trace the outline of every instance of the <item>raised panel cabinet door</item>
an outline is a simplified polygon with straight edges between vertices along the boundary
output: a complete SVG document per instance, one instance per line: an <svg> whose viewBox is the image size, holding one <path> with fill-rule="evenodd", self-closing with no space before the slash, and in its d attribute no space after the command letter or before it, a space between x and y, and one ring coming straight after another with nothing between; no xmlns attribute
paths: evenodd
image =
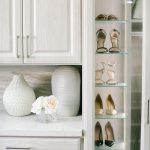
<svg viewBox="0 0 150 150"><path fill-rule="evenodd" d="M21 150L80 150L80 139L78 138L74 139L74 138L42 138L11 138L7 137L7 138L2 137L1 139L0 137L0 150L12 150L16 149Z"/></svg>
<svg viewBox="0 0 150 150"><path fill-rule="evenodd" d="M21 44L22 40L21 35L21 5L21 0L0 0L0 64L18 63L22 63Z"/></svg>
<svg viewBox="0 0 150 150"><path fill-rule="evenodd" d="M23 18L24 18L23 24L24 44L24 63L59 63L63 64L70 63L77 63L77 64L81 63L81 0L25 0L23 5L24 7L24 14Z"/></svg>

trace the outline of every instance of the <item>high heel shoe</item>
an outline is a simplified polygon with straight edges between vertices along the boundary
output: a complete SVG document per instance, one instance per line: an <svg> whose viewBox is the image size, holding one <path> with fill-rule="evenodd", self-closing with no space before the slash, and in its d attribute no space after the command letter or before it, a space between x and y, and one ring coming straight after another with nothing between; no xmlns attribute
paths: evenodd
<svg viewBox="0 0 150 150"><path fill-rule="evenodd" d="M107 20L107 15L103 14L99 14L96 18L96 20L100 20L104 21Z"/></svg>
<svg viewBox="0 0 150 150"><path fill-rule="evenodd" d="M111 95L109 94L106 101L107 104L106 107L107 105L106 110L106 114L110 115L114 115L117 114L117 111L116 111L114 102Z"/></svg>
<svg viewBox="0 0 150 150"><path fill-rule="evenodd" d="M118 82L118 80L116 78L116 70L115 72L116 68L115 70L115 64L109 64L108 62L107 73L109 78L106 83L112 85L119 83Z"/></svg>
<svg viewBox="0 0 150 150"><path fill-rule="evenodd" d="M98 146L104 145L103 144L103 137L102 128L99 122L97 122L95 126L95 145Z"/></svg>
<svg viewBox="0 0 150 150"><path fill-rule="evenodd" d="M105 83L102 78L105 70L105 63L103 62L101 62L102 67L103 68L99 69L99 64L97 64L98 69L96 69L96 83L99 84L104 84Z"/></svg>
<svg viewBox="0 0 150 150"><path fill-rule="evenodd" d="M111 123L110 124L109 120L105 126L106 137L105 141L105 145L111 147L113 144L114 146L115 141L113 129Z"/></svg>
<svg viewBox="0 0 150 150"><path fill-rule="evenodd" d="M95 111L96 115L100 115L103 114L104 110L103 112L103 105L102 100L100 94L97 94L95 101Z"/></svg>
<svg viewBox="0 0 150 150"><path fill-rule="evenodd" d="M111 14L109 15L108 15L107 19L110 20L118 20L118 19L115 15Z"/></svg>
<svg viewBox="0 0 150 150"><path fill-rule="evenodd" d="M119 52L120 51L119 46L119 38L120 32L118 30L114 29L110 32L110 35L112 46L109 50L109 52Z"/></svg>
<svg viewBox="0 0 150 150"><path fill-rule="evenodd" d="M104 29L99 29L96 34L97 34L97 48L96 52L99 53L101 53L108 52L108 49L104 47L104 43L106 39L106 33Z"/></svg>

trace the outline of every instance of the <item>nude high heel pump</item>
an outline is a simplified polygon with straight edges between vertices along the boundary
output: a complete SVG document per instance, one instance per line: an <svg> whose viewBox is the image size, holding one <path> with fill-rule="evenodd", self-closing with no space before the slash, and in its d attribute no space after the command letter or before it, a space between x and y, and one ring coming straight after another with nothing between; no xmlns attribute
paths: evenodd
<svg viewBox="0 0 150 150"><path fill-rule="evenodd" d="M104 29L99 29L96 34L97 34L97 48L96 52L99 53L101 53L108 52L108 49L104 47L104 43L106 39L106 33Z"/></svg>
<svg viewBox="0 0 150 150"><path fill-rule="evenodd" d="M114 133L111 123L108 121L105 127L106 136L105 143L106 146L112 147L113 144L114 146L115 140Z"/></svg>
<svg viewBox="0 0 150 150"><path fill-rule="evenodd" d="M111 95L109 94L106 100L106 114L110 115L114 115L118 113L117 112L115 108L115 105Z"/></svg>
<svg viewBox="0 0 150 150"><path fill-rule="evenodd" d="M112 45L112 46L109 50L109 52L119 52L120 51L119 46L119 38L120 32L118 30L114 29L110 32L110 37Z"/></svg>
<svg viewBox="0 0 150 150"><path fill-rule="evenodd" d="M103 144L103 137L102 128L99 122L97 122L95 126L95 145L98 146L104 145Z"/></svg>
<svg viewBox="0 0 150 150"><path fill-rule="evenodd" d="M103 108L103 104L100 94L97 94L95 101L95 111L96 115L100 115L104 113Z"/></svg>
<svg viewBox="0 0 150 150"><path fill-rule="evenodd" d="M109 64L108 62L107 73L109 78L106 83L112 85L119 83L118 82L118 80L116 78L116 73L115 69L116 71L115 66L117 65L113 64Z"/></svg>
<svg viewBox="0 0 150 150"><path fill-rule="evenodd" d="M105 69L105 63L103 62L99 63L103 66L101 67L103 68L99 69L99 64L97 64L96 75L96 83L99 84L104 84L106 82L102 79Z"/></svg>

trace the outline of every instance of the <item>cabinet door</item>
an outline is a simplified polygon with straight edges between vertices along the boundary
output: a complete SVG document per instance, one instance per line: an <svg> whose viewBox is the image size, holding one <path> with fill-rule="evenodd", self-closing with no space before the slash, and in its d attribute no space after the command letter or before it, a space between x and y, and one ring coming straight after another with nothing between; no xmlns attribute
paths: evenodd
<svg viewBox="0 0 150 150"><path fill-rule="evenodd" d="M17 63L22 62L21 51L21 13L21 1L19 0L0 0L0 62L1 64L10 63Z"/></svg>
<svg viewBox="0 0 150 150"><path fill-rule="evenodd" d="M76 139L72 138L68 139L69 138L14 138L16 137L12 138L7 137L7 138L2 137L1 139L0 137L0 150L12 150L16 149L21 150L80 150L80 139Z"/></svg>
<svg viewBox="0 0 150 150"><path fill-rule="evenodd" d="M81 63L81 9L81 0L25 0L23 5L24 7L24 26L23 30L24 38L24 62L27 63L56 63Z"/></svg>

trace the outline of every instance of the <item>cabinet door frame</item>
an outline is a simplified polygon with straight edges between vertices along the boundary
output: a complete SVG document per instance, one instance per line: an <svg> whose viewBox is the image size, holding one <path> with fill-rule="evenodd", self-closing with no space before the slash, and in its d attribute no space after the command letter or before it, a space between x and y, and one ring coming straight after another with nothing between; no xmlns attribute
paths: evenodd
<svg viewBox="0 0 150 150"><path fill-rule="evenodd" d="M8 15L9 15L10 23L8 26L9 26L11 34L10 33L9 41L10 41L9 45L10 45L8 50L1 49L0 52L0 63L1 65L6 64L21 64L23 62L22 51L22 0L13 0L9 1L10 5L8 7L9 11L10 11ZM3 23L2 21L1 23Z"/></svg>
<svg viewBox="0 0 150 150"><path fill-rule="evenodd" d="M23 4L23 26L24 44L23 48L24 52L24 63L26 64L30 63L31 64L75 64L81 64L81 0L66 0L69 4L68 8L70 13L69 18L69 28L70 26L69 37L68 42L70 46L65 50L60 49L60 50L53 51L55 50L45 50L39 49L41 50L36 49L36 16L36 0L25 0ZM30 33L32 32L33 34Z"/></svg>

